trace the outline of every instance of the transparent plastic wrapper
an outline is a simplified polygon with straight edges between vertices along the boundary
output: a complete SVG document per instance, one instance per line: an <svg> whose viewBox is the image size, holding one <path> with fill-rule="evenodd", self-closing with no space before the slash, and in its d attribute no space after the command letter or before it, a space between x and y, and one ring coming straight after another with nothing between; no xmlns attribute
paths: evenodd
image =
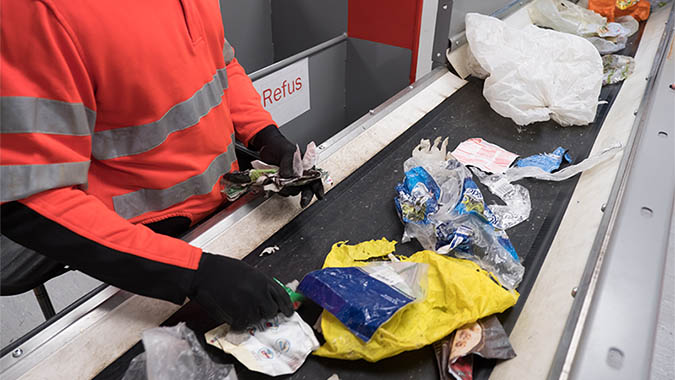
<svg viewBox="0 0 675 380"><path fill-rule="evenodd" d="M410 303L423 298L428 267L426 264L407 262L380 262L361 267L326 268L307 274L300 283L298 290L332 314L339 320L356 336L365 342L369 341L380 326L388 321L398 312Z"/></svg>
<svg viewBox="0 0 675 380"><path fill-rule="evenodd" d="M290 318L281 314L253 325L242 331L232 331L226 323L207 332L205 336L207 343L216 347L232 355L249 369L272 376L276 376L294 373L300 368L310 353L320 346L310 326L295 312Z"/></svg>
<svg viewBox="0 0 675 380"><path fill-rule="evenodd" d="M612 158L623 149L622 145L618 143L603 150L601 153L591 156L577 164L566 167L554 173L549 173L538 167L513 167L507 170L503 176L509 182L514 182L524 178L533 178L541 180L554 181L562 181L572 177L577 174L593 167Z"/></svg>
<svg viewBox="0 0 675 380"><path fill-rule="evenodd" d="M195 334L182 322L172 327L160 327L147 330L143 332L142 339L145 352L135 357L124 375L123 380L237 380L237 376L233 365L224 365L213 362L198 341Z"/></svg>
<svg viewBox="0 0 675 380"><path fill-rule="evenodd" d="M618 55L606 55L602 57L603 61L603 85L614 84L622 81L629 77L633 72L635 68L635 61L633 57Z"/></svg>
<svg viewBox="0 0 675 380"><path fill-rule="evenodd" d="M467 40L471 52L484 71L490 74L485 81L483 94L493 110L502 116L512 118L517 125L526 125L536 122L552 119L563 126L586 125L594 121L602 83L602 62L598 53L591 43L579 36L540 28L530 25L520 29L508 25L497 18L468 12L465 19Z"/></svg>
<svg viewBox="0 0 675 380"><path fill-rule="evenodd" d="M490 175L478 169L474 169L473 172L479 179L491 192L502 200L507 205L489 205L488 207L496 219L493 224L502 230L506 230L515 226L526 220L529 216L531 211L531 202L529 192L524 186L509 183L503 175L498 174Z"/></svg>
<svg viewBox="0 0 675 380"><path fill-rule="evenodd" d="M431 251L420 251L409 257L397 257L404 263L419 263L428 265L426 290L423 298L411 303L378 328L370 340L366 342L356 336L331 313L324 311L321 318L321 329L326 342L313 354L325 357L350 360L364 359L372 362L396 355L404 351L420 349L441 339L460 327L483 317L502 312L516 303L519 295L516 291L508 291L496 283L489 274L473 262L440 255ZM381 239L352 245L341 242L334 244L324 263L323 268L354 267L370 266L375 258L385 259L390 254L394 252L396 243Z"/></svg>

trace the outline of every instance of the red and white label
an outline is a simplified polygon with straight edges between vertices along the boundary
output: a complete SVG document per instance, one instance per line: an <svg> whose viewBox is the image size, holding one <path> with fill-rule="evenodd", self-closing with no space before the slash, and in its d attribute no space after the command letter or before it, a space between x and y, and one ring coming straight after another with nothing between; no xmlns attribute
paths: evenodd
<svg viewBox="0 0 675 380"><path fill-rule="evenodd" d="M459 144L451 154L464 165L471 165L479 168L484 171L492 173L504 173L518 156L518 155L508 151L494 144L492 144L480 138L471 138Z"/></svg>
<svg viewBox="0 0 675 380"><path fill-rule="evenodd" d="M270 113L277 124L281 126L294 119L310 109L310 96L308 66L308 57L257 80L252 83L260 95L263 107Z"/></svg>

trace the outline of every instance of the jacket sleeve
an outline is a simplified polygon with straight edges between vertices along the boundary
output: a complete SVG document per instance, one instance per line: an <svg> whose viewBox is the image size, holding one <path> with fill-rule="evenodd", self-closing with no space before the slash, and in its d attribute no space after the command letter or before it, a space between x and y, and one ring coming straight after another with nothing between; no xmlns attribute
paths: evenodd
<svg viewBox="0 0 675 380"><path fill-rule="evenodd" d="M234 50L225 39L224 55L226 63L228 82L227 96L232 120L235 128L236 138L247 146L252 138L261 130L270 125L276 125L269 112L263 108L260 96L243 68L234 56Z"/></svg>
<svg viewBox="0 0 675 380"><path fill-rule="evenodd" d="M201 256L201 250L177 239L155 233L145 226L132 224L108 208L97 198L85 192L91 156L91 142L96 114L95 81L89 74L80 48L70 29L56 10L36 1L3 1L2 23L0 90L1 122L0 161L2 208L1 223L2 233L18 243L108 283L136 293L181 303L189 293L194 273Z"/></svg>

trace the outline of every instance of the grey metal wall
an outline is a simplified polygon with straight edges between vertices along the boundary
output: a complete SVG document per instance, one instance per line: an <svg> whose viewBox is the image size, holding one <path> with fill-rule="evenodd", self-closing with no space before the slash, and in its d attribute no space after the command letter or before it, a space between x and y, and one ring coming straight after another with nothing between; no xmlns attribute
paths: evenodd
<svg viewBox="0 0 675 380"><path fill-rule="evenodd" d="M465 23L464 21L466 13L474 12L489 15L498 10L512 3L519 2L512 0L489 0L485 1L467 0L453 0L449 37L451 37L465 30Z"/></svg>
<svg viewBox="0 0 675 380"><path fill-rule="evenodd" d="M274 63L274 47L273 43L271 7L270 0L247 0L243 1L227 0L220 0L221 13L226 37L235 49L237 59L245 69L248 74Z"/></svg>
<svg viewBox="0 0 675 380"><path fill-rule="evenodd" d="M409 77L412 55L411 50L355 38L349 38L348 42L346 67L347 79L346 85L347 97L347 124L351 123L404 88L409 84Z"/></svg>
<svg viewBox="0 0 675 380"><path fill-rule="evenodd" d="M303 147L312 140L319 144L331 137L346 126L346 97L345 90L346 76L345 64L347 53L347 41L342 42L309 57L310 101L310 110L281 127L282 132L291 140L299 144Z"/></svg>
<svg viewBox="0 0 675 380"><path fill-rule="evenodd" d="M300 52L337 36L347 31L347 0L272 0L272 28L274 48L274 59L278 61Z"/></svg>

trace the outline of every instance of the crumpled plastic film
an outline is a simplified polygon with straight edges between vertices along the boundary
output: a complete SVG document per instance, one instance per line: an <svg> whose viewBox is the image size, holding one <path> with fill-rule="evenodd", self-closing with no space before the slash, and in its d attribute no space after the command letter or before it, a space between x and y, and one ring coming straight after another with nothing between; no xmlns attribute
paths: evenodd
<svg viewBox="0 0 675 380"><path fill-rule="evenodd" d="M622 145L618 143L605 149L600 153L586 159L577 164L566 167L554 173L549 173L537 167L512 167L505 172L504 176L508 182L514 182L524 178L532 178L550 181L562 181L572 177L577 174L593 167L601 163L612 159L615 155L623 150Z"/></svg>
<svg viewBox="0 0 675 380"><path fill-rule="evenodd" d="M237 380L237 376L233 365L218 364L212 361L193 333L182 321L178 325L171 327L159 327L143 331L142 339L145 352L135 357L124 375L123 380Z"/></svg>
<svg viewBox="0 0 675 380"><path fill-rule="evenodd" d="M313 353L319 356L350 360L363 359L373 362L410 350L415 350L430 344L446 336L457 328L486 316L501 312L514 305L518 298L518 292L505 290L494 281L489 274L473 262L440 255L430 251L420 251L408 258L400 258L404 262L425 263L429 265L427 287L424 299L411 304L396 314L375 332L369 342L364 342L349 331L337 318L325 311L322 315L321 327L326 343ZM386 256L393 251L395 243L383 239L376 241L370 241L354 245L348 245L343 242L336 243L327 257L323 267L346 267L367 265L366 259Z"/></svg>
<svg viewBox="0 0 675 380"><path fill-rule="evenodd" d="M491 192L502 200L507 205L487 205L492 212L496 219L495 225L504 230L511 228L524 221L529 217L531 210L531 202L529 192L524 186L511 184L504 176L499 174L489 175L479 169L474 168L472 171L479 179Z"/></svg>
<svg viewBox="0 0 675 380"><path fill-rule="evenodd" d="M633 72L635 68L635 61L632 57L620 55L607 55L602 57L603 61L603 85L618 83L628 78Z"/></svg>
<svg viewBox="0 0 675 380"><path fill-rule="evenodd" d="M319 344L311 328L298 314L294 313L290 318L281 314L250 326L245 331L231 331L226 323L209 331L205 335L207 343L219 348L225 352L231 354L250 370L260 372L272 376L276 376L294 373L304 362L309 353L317 348Z"/></svg>

